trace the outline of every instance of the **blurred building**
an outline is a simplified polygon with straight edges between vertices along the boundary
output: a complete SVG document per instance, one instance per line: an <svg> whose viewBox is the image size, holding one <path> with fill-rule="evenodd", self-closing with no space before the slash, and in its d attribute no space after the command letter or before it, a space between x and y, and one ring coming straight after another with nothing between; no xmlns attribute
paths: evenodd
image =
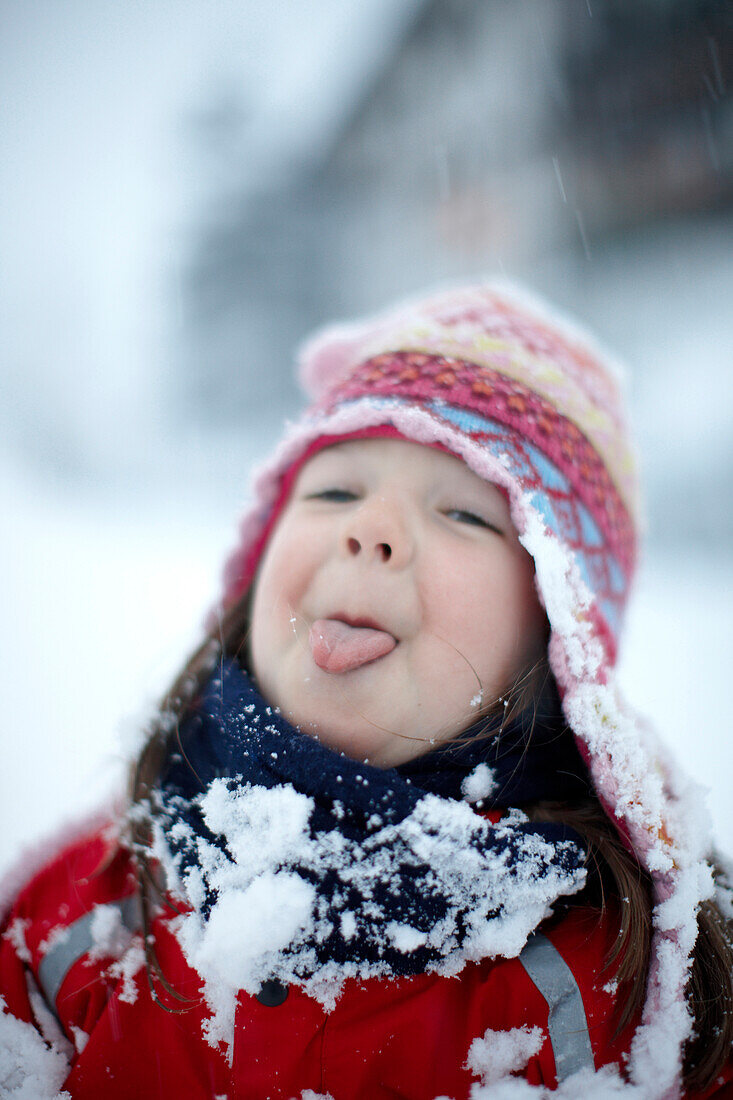
<svg viewBox="0 0 733 1100"><path fill-rule="evenodd" d="M607 0L593 4L593 20L585 19L581 3L563 4L562 61L563 81L567 91L567 108L559 118L558 143L573 159L577 200L594 230L615 231L649 219L713 211L731 202L733 191L733 7L724 0L646 0L632 5L620 0Z"/></svg>
<svg viewBox="0 0 733 1100"><path fill-rule="evenodd" d="M733 26L730 4L698 0L528 0L520 5L494 0L415 0L383 11L357 41L347 34L311 59L319 82L332 89L329 97L309 95L305 87L289 127L280 127L264 161L258 154L268 119L249 125L233 109L222 140L222 113L213 109L209 121L228 151L230 169L217 177L191 256L186 289L188 328L186 401L213 422L232 421L267 406L278 391L286 408L297 403L290 370L293 344L315 324L335 316L347 316L433 282L502 268L525 269L550 250L569 249L588 254L598 242L642 222L725 207L733 197Z"/></svg>
<svg viewBox="0 0 733 1100"><path fill-rule="evenodd" d="M319 322L364 312L431 284L499 272L526 279L566 309L583 317L638 367L633 382L656 530L681 538L675 503L682 493L695 511L683 537L713 535L722 546L733 532L733 371L733 338L728 319L733 288L733 6L730 0L364 0L243 0L202 5L195 0L164 0L122 9L85 0L39 2L10 12L0 42L0 172L5 203L0 211L2 370L0 374L0 451L59 484L128 487L133 495L160 484L213 486L227 465L244 471L281 419L300 404L292 376L292 347Z"/></svg>

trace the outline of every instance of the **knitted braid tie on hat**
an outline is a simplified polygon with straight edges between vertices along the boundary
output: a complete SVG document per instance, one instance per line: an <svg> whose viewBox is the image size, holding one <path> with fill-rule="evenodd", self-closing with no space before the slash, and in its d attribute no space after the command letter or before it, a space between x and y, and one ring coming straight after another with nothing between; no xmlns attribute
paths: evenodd
<svg viewBox="0 0 733 1100"><path fill-rule="evenodd" d="M626 842L654 879L656 900L652 965L643 1022L635 1037L629 1069L632 1081L642 1082L648 1096L677 1096L682 1047L692 1024L684 1000L688 958L696 937L696 905L713 891L704 850L707 824L692 786L676 772L645 725L622 701L614 680L619 636L636 561L639 506L635 461L623 408L622 372L588 335L522 290L494 283L450 290L411 301L366 321L326 328L305 343L300 356L301 381L313 403L289 431L254 483L254 503L241 524L239 545L225 567L223 611L247 592L268 538L300 467L313 452L343 439L390 435L446 449L462 459L476 474L505 490L520 541L534 559L537 589L550 625L549 660L563 700L563 710L590 770L599 797Z"/></svg>

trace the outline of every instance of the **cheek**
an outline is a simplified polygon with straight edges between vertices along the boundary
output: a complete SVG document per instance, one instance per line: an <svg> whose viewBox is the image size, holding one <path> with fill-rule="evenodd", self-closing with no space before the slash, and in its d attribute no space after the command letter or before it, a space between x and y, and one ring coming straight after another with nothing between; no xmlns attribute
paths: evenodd
<svg viewBox="0 0 733 1100"><path fill-rule="evenodd" d="M328 534L314 529L312 525L303 524L286 515L272 537L255 580L251 625L251 653L255 673L262 684L274 682L305 647L307 636L306 614L319 583L321 568L328 555Z"/></svg>
<svg viewBox="0 0 733 1100"><path fill-rule="evenodd" d="M312 540L307 539L291 521L276 529L267 549L255 582L255 604L259 613L264 616L276 614L301 595L313 570L313 564L309 559L309 550Z"/></svg>
<svg viewBox="0 0 733 1100"><path fill-rule="evenodd" d="M535 630L541 629L544 634L545 614L537 593L534 563L526 552L519 550L514 558L511 569L513 580L512 588L518 616L523 623Z"/></svg>
<svg viewBox="0 0 733 1100"><path fill-rule="evenodd" d="M285 531L284 535L275 534L268 548L254 582L254 591L251 622L252 632L252 652L255 665L272 657L272 649L284 641L291 614L289 610L302 587L301 568L302 558L294 555L290 546L290 540Z"/></svg>
<svg viewBox="0 0 733 1100"><path fill-rule="evenodd" d="M507 574L503 591L503 615L506 625L503 632L503 643L508 656L514 661L513 672L519 672L529 663L539 658L546 645L547 622L536 591L533 564L524 554L512 562Z"/></svg>
<svg viewBox="0 0 733 1100"><path fill-rule="evenodd" d="M430 582L432 591L430 623L425 624L444 637L470 660L483 665L485 675L495 671L498 675L514 674L544 644L545 618L536 594L533 564L527 556L510 551L492 556L488 563L485 556L446 563L441 574Z"/></svg>
<svg viewBox="0 0 733 1100"><path fill-rule="evenodd" d="M487 642L492 633L490 601L486 591L486 569L476 570L474 562L456 558L453 554L442 559L433 557L430 570L422 585L422 631L426 644L422 652L424 661L437 660L445 674L462 678L465 672L471 679L470 667L475 664L476 658L487 650Z"/></svg>

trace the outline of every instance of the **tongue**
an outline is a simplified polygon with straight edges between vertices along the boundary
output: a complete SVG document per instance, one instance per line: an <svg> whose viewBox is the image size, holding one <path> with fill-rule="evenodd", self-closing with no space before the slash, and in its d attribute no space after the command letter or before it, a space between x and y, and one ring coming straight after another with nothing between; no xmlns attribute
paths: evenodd
<svg viewBox="0 0 733 1100"><path fill-rule="evenodd" d="M396 639L389 633L375 629L351 626L339 620L333 619L322 619L314 622L309 633L309 642L315 663L323 670L335 673L350 671L387 654L396 646Z"/></svg>

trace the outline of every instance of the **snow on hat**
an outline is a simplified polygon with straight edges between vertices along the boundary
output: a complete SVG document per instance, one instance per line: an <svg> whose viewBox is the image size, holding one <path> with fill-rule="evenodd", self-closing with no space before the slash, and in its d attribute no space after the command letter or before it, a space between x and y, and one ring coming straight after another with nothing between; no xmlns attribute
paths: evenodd
<svg viewBox="0 0 733 1100"><path fill-rule="evenodd" d="M677 773L646 726L624 703L616 686L614 668L621 624L635 565L639 512L636 470L623 407L621 371L586 333L522 290L496 283L441 292L408 302L366 321L326 328L305 343L300 358L301 380L313 403L288 431L270 463L262 469L254 485L255 502L241 524L239 545L225 568L223 610L232 605L249 587L266 542L300 466L314 451L344 438L391 434L451 451L480 476L506 490L519 539L534 559L537 587L550 624L549 660L563 699L563 709L592 774L598 795L625 839L654 878L656 894L654 951L643 1023L634 1040L629 1072L654 1096L676 1095L682 1045L692 1025L684 1001L688 962L696 934L696 906L713 891L704 851L707 823L699 810L696 790Z"/></svg>

